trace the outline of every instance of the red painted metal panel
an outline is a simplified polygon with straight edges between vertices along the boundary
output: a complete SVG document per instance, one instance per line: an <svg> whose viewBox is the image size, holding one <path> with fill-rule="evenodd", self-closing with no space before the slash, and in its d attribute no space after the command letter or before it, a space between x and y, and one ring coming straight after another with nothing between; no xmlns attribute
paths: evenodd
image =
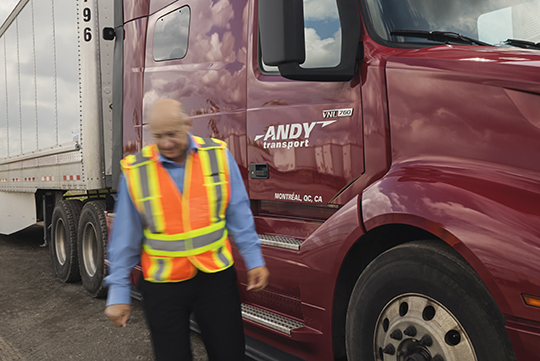
<svg viewBox="0 0 540 361"><path fill-rule="evenodd" d="M525 307L520 293L537 295L540 282L540 272L537 266L540 262L540 255L537 251L540 237L540 212L537 205L540 200L540 178L527 178L500 167L470 161L435 158L395 164L387 176L369 188L363 196L363 216L368 230L386 224L395 223L410 224L420 227L445 240L464 256L482 278L494 297L503 313L540 321L540 310Z"/></svg>
<svg viewBox="0 0 540 361"><path fill-rule="evenodd" d="M540 54L536 52L496 48L484 48L480 51L474 51L468 46L442 46L437 48L411 51L388 59L387 68L388 94L394 163L414 157L428 156L432 157L443 156L476 160L539 172L540 164L532 154L540 154L540 145L538 141L540 130L524 113L530 114L534 109L522 107L530 101L540 104ZM519 91L526 92L524 100L519 95ZM510 97L505 89L513 89Z"/></svg>
<svg viewBox="0 0 540 361"><path fill-rule="evenodd" d="M228 2L218 9L208 1L198 1L190 5L191 12L190 35L187 54L183 59L156 62L153 57L153 31L156 21L162 16L185 5L177 2L149 16L149 26L144 83L144 111L158 98L170 98L180 100L193 120L193 132L200 136L209 136L225 140L237 162L243 175L247 177L247 163L245 139L246 127L245 119L246 93L245 67L246 57L246 40L244 18L248 8L247 2ZM144 142L151 141L145 132Z"/></svg>
<svg viewBox="0 0 540 361"><path fill-rule="evenodd" d="M150 2L152 0L124 0L124 21L125 23L135 19L143 17L148 16L149 12Z"/></svg>
<svg viewBox="0 0 540 361"><path fill-rule="evenodd" d="M125 24L124 29L125 38L124 45L124 75L123 126L123 149L124 155L135 153L142 148L142 123L143 119L142 110L143 81L144 75L143 71L145 66L145 51L147 18L141 18Z"/></svg>
<svg viewBox="0 0 540 361"><path fill-rule="evenodd" d="M540 323L530 321L507 316L507 322L506 327L514 348L518 361L536 361L540 360Z"/></svg>
<svg viewBox="0 0 540 361"><path fill-rule="evenodd" d="M378 224L394 222L398 216L403 223L411 224L417 216L449 233L463 244L461 252L484 279L503 312L519 317L540 320L540 311L532 312L524 307L520 296L521 292L539 294L540 274L535 266L540 260L537 250L540 237L540 212L537 205L540 200L540 165L535 157L522 155L540 154L540 130L528 116L533 106L521 100L537 96L540 103L540 55L534 52L482 48L481 53L462 46L442 46L437 48L411 51L389 58L387 65L387 74L393 165L385 180L371 187L364 195L364 218L368 229ZM513 89L510 97L505 88Z"/></svg>
<svg viewBox="0 0 540 361"><path fill-rule="evenodd" d="M246 327L247 334L300 357L310 360L328 360L333 358L332 329L333 325L332 312L336 282L342 263L349 249L364 233L359 219L358 198L357 196L324 223L320 223L280 220L261 217L256 218L258 231L300 238L308 232L311 232L302 244L299 252L263 246L263 253L268 266L272 272L269 285L262 295L245 292L247 281L245 274L245 267L237 251L235 251L235 265L239 273L243 301L273 311L304 323L306 328L290 338L270 330L258 329L254 326Z"/></svg>
<svg viewBox="0 0 540 361"><path fill-rule="evenodd" d="M149 14L153 14L158 11L175 2L177 2L177 0L150 0ZM184 3L177 4L181 6L182 6L187 4L188 3ZM188 4L189 5L191 5L192 4Z"/></svg>
<svg viewBox="0 0 540 361"><path fill-rule="evenodd" d="M257 37L257 23L254 6L250 17L247 82L247 127L248 163L265 163L269 165L270 175L268 179L252 179L248 180L250 196L253 199L314 204L327 204L345 187L364 172L363 155L362 116L359 75L349 83L301 82L287 80L278 75L263 74L259 68ZM335 109L352 109L352 115L344 117L325 117L324 111ZM341 204L347 203L345 198Z"/></svg>
<svg viewBox="0 0 540 361"><path fill-rule="evenodd" d="M365 170L363 174L337 197L332 204L343 204L362 192L366 187L383 176L389 169L391 162L390 131L388 122L386 88L386 78L385 71L386 59L389 55L401 53L403 49L394 49L382 47L371 39L364 27L361 40L364 48L364 61L359 63L359 71L361 82L363 128L364 146L364 156Z"/></svg>

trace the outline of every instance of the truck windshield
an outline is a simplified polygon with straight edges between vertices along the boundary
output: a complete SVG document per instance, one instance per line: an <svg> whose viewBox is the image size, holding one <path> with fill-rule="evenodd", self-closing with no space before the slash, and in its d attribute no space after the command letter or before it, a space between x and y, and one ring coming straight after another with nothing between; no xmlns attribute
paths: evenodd
<svg viewBox="0 0 540 361"><path fill-rule="evenodd" d="M399 43L410 46L431 46L444 43L459 44L507 46L520 46L524 43L507 40L511 39L536 44L540 43L540 0L385 0L365 0L368 12L368 24L374 38L383 42ZM450 36L428 36L424 34L450 34Z"/></svg>

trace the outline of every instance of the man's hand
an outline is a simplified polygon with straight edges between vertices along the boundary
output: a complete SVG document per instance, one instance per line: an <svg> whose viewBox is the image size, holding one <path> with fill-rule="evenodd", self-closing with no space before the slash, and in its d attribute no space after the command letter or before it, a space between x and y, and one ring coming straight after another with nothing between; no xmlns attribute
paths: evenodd
<svg viewBox="0 0 540 361"><path fill-rule="evenodd" d="M260 291L264 289L268 283L269 274L269 270L265 265L260 267L254 268L248 271L247 272L247 279L248 283L247 287L247 291L253 290L254 291Z"/></svg>
<svg viewBox="0 0 540 361"><path fill-rule="evenodd" d="M131 306L127 304L115 304L106 307L105 314L111 321L115 327L126 327L127 322L130 316L131 310Z"/></svg>

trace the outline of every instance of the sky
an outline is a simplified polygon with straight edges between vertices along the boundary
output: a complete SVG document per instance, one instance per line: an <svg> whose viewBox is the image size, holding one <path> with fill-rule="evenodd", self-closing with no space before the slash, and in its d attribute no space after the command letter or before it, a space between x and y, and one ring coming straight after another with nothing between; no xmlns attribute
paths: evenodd
<svg viewBox="0 0 540 361"><path fill-rule="evenodd" d="M7 18L18 2L20 0L0 0L0 25L4 23L4 22Z"/></svg>

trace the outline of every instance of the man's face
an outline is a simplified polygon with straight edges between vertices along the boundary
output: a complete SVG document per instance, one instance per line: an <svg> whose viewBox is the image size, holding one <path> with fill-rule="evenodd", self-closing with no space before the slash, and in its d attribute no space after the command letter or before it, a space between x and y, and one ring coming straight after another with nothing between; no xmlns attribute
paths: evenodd
<svg viewBox="0 0 540 361"><path fill-rule="evenodd" d="M155 143L161 155L180 164L184 161L187 148L189 144L188 132L190 127L188 123L179 114L178 108L179 104L174 101L161 101L156 103L152 111L150 122L150 129Z"/></svg>

